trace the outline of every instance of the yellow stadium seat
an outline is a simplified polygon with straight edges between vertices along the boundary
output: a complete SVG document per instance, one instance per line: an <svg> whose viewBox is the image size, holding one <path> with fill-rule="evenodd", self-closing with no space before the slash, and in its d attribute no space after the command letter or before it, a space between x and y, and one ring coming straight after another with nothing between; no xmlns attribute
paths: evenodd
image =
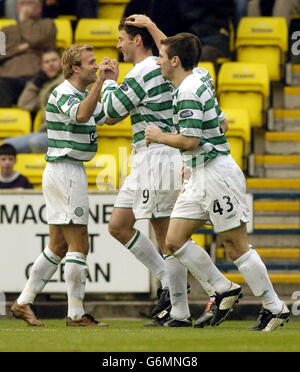
<svg viewBox="0 0 300 372"><path fill-rule="evenodd" d="M42 185L42 177L44 169L46 165L45 154L18 154L16 163L15 170L19 171L22 175L26 176L30 182L34 185L34 188L41 189Z"/></svg>
<svg viewBox="0 0 300 372"><path fill-rule="evenodd" d="M131 121L130 116L127 116L127 117L116 124L112 125L107 125L105 124L101 126L97 126L97 131L101 144L101 137L123 137L132 138L132 134Z"/></svg>
<svg viewBox="0 0 300 372"><path fill-rule="evenodd" d="M14 19L0 18L0 29L2 29L4 27L12 25L14 25L18 22Z"/></svg>
<svg viewBox="0 0 300 372"><path fill-rule="evenodd" d="M247 110L243 110L227 108L222 108L222 110L225 115L226 119L228 123L228 129L226 133L226 136L242 137L247 145L251 143L251 129L248 111ZM246 149L245 147L245 153L247 153Z"/></svg>
<svg viewBox="0 0 300 372"><path fill-rule="evenodd" d="M266 112L269 104L270 88L270 84L268 70L265 64L259 64L235 62L229 62L222 65L218 75L218 81L217 94L220 106L223 107L235 109L247 109L249 116L251 127L260 127L264 125L266 121Z"/></svg>
<svg viewBox="0 0 300 372"><path fill-rule="evenodd" d="M227 138L227 140L230 146L230 154L231 154L233 158L241 169L244 170L246 169L247 165L243 155L244 148L243 147L243 142L241 138L226 136Z"/></svg>
<svg viewBox="0 0 300 372"><path fill-rule="evenodd" d="M88 183L88 188L90 189L109 190L113 190L117 189L117 161L113 155L100 154L96 154L94 158L90 161L84 163L87 175Z"/></svg>
<svg viewBox="0 0 300 372"><path fill-rule="evenodd" d="M0 138L12 137L27 134L31 132L31 127L32 123L31 118L29 111L17 108L0 108Z"/></svg>
<svg viewBox="0 0 300 372"><path fill-rule="evenodd" d="M212 78L215 86L216 86L216 75L214 66L212 62L201 62L198 64L198 68L199 67L206 69L208 71Z"/></svg>
<svg viewBox="0 0 300 372"><path fill-rule="evenodd" d="M39 110L38 111L36 114L34 118L33 125L33 132L38 132L41 127L42 123L42 112L43 111Z"/></svg>
<svg viewBox="0 0 300 372"><path fill-rule="evenodd" d="M204 234L193 234L191 237L192 240L197 244L202 247L206 246L205 245L206 238Z"/></svg>
<svg viewBox="0 0 300 372"><path fill-rule="evenodd" d="M236 50L237 61L255 63L264 63L268 66L270 81L279 81L284 75L285 56L288 49L288 27L285 18L277 17L243 17L240 21L238 26L235 46Z"/></svg>
<svg viewBox="0 0 300 372"><path fill-rule="evenodd" d="M118 41L118 29L119 21L114 19L89 18L90 19L80 19L76 27L75 32L75 42L82 44L91 43L95 47L115 47Z"/></svg>
<svg viewBox="0 0 300 372"><path fill-rule="evenodd" d="M119 55L116 46L118 42L118 30L119 20L115 19L110 19L91 18L87 19L80 19L76 27L74 41L79 44L90 44L94 46L94 51L98 64L105 56L119 60Z"/></svg>
<svg viewBox="0 0 300 372"><path fill-rule="evenodd" d="M111 175L111 179L115 179L116 188L120 188L129 172L130 166L131 142L131 138L119 137L115 138L107 137L101 137L98 142L99 144L97 155L107 156L107 163L105 168L99 172L98 180L98 184L105 184L108 176L114 172L114 178ZM113 164L112 158L116 161Z"/></svg>
<svg viewBox="0 0 300 372"><path fill-rule="evenodd" d="M119 59L119 55L117 49L112 47L113 48L104 47L106 48L94 48L94 53L98 64L102 61L104 57L107 57L111 59L115 59L117 60Z"/></svg>
<svg viewBox="0 0 300 372"><path fill-rule="evenodd" d="M120 62L119 65L119 76L117 82L120 85L124 81L125 77L129 71L133 68L133 64L132 63L124 62Z"/></svg>
<svg viewBox="0 0 300 372"><path fill-rule="evenodd" d="M230 145L231 154L235 160L242 170L245 170L247 166L247 157L250 153L251 137L251 130L248 112L247 110L241 110L221 108L224 114L228 123L228 129L226 133L226 137Z"/></svg>
<svg viewBox="0 0 300 372"><path fill-rule="evenodd" d="M55 18L54 21L57 29L56 42L57 47L63 50L64 50L72 44L73 40L73 33L72 29L71 22L69 19L61 18Z"/></svg>
<svg viewBox="0 0 300 372"><path fill-rule="evenodd" d="M123 16L126 5L126 3L117 2L119 3L106 2L108 3L102 3L99 7L98 16L99 18L112 19L116 19L120 20Z"/></svg>

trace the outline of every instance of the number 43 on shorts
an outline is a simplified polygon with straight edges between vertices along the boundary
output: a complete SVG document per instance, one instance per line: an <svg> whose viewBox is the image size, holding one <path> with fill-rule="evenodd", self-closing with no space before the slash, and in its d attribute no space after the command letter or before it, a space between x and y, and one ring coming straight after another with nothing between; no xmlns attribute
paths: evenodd
<svg viewBox="0 0 300 372"><path fill-rule="evenodd" d="M230 196L226 195L225 196L224 195L220 204L220 202L219 199L214 200L213 205L213 211L214 213L218 213L221 215L223 215L224 209L228 213L232 211L234 207L234 206L231 202ZM222 203L222 206L225 208L222 208L221 205Z"/></svg>

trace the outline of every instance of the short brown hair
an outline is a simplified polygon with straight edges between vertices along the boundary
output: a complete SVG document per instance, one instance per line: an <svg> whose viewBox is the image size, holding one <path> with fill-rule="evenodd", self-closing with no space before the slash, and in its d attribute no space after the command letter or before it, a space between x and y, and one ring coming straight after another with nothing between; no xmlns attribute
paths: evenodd
<svg viewBox="0 0 300 372"><path fill-rule="evenodd" d="M167 54L169 59L175 56L177 56L180 58L181 64L184 70L191 70L195 66L199 53L197 45L195 41L195 35L188 33L180 33L175 35L162 40L161 39L161 44L167 46Z"/></svg>
<svg viewBox="0 0 300 372"><path fill-rule="evenodd" d="M55 47L50 47L43 49L42 54L42 56L45 54L52 53L56 53L60 58L61 56L61 52L59 48Z"/></svg>
<svg viewBox="0 0 300 372"><path fill-rule="evenodd" d="M125 20L126 22L126 18L125 17L121 19L119 26L119 31L123 30L129 35L131 40L137 35L139 34L141 36L143 43L145 49L151 49L154 45L154 41L151 35L147 29L133 26L126 25Z"/></svg>
<svg viewBox="0 0 300 372"><path fill-rule="evenodd" d="M198 36L195 35L191 33L185 32L184 32L180 34L183 35L184 35L192 39L194 42L198 52L196 58L194 66L197 66L201 59L202 51L202 43Z"/></svg>
<svg viewBox="0 0 300 372"><path fill-rule="evenodd" d="M65 78L67 79L71 77L73 73L73 65L81 66L81 55L83 51L93 51L93 47L92 45L84 44L83 45L77 44L73 44L67 48L64 52L62 58L63 73Z"/></svg>

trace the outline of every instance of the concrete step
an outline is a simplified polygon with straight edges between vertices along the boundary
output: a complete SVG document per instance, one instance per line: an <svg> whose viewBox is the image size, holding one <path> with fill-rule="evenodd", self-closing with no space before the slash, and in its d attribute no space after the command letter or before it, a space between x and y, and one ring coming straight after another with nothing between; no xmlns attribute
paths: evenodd
<svg viewBox="0 0 300 372"><path fill-rule="evenodd" d="M253 233L248 235L249 243L255 246L255 248L260 247L274 247L278 248L282 247L289 246L294 248L299 247L300 239L300 227L299 223L291 225L286 224L282 225L275 224L275 225L268 224L269 220L268 218L263 225L259 225L255 224L254 227Z"/></svg>
<svg viewBox="0 0 300 372"><path fill-rule="evenodd" d="M300 132L271 132L269 131L265 133L265 154L285 155L300 154Z"/></svg>
<svg viewBox="0 0 300 372"><path fill-rule="evenodd" d="M257 225L265 225L267 220L268 224L276 225L299 226L300 229L300 200L255 200L253 204L254 214L254 223Z"/></svg>
<svg viewBox="0 0 300 372"><path fill-rule="evenodd" d="M247 188L248 192L255 193L267 193L265 192L272 193L300 193L300 174L298 178L288 178L284 179L276 178L247 178Z"/></svg>
<svg viewBox="0 0 300 372"><path fill-rule="evenodd" d="M300 109L300 86L285 86L284 89L284 107L287 109Z"/></svg>
<svg viewBox="0 0 300 372"><path fill-rule="evenodd" d="M273 284L300 284L300 273L298 272L269 272L269 277ZM223 274L230 280L237 283L245 283L245 280L243 276L238 272L229 272Z"/></svg>
<svg viewBox="0 0 300 372"><path fill-rule="evenodd" d="M276 216L290 217L299 216L300 210L300 200L293 200L263 199L261 200L255 200L253 204L254 212L255 217L259 216L278 217Z"/></svg>
<svg viewBox="0 0 300 372"><path fill-rule="evenodd" d="M268 121L268 127L270 130L290 132L300 132L300 109L290 109L284 108L286 109L273 109L269 111Z"/></svg>
<svg viewBox="0 0 300 372"><path fill-rule="evenodd" d="M300 70L299 57L298 57L296 59L291 62L293 63L286 63L286 84L288 85L295 86L299 86L300 84Z"/></svg>
<svg viewBox="0 0 300 372"><path fill-rule="evenodd" d="M261 177L274 178L298 178L300 174L300 155L288 155L284 156L280 155L255 155L255 164L256 174Z"/></svg>
<svg viewBox="0 0 300 372"><path fill-rule="evenodd" d="M272 230L274 231L268 233L266 230L264 234L249 234L248 237L249 243L253 245L256 249L257 247L274 248L281 248L287 246L293 248L299 248L300 237L299 233L283 234L281 229L276 231L279 233L277 234L272 233L277 230Z"/></svg>
<svg viewBox="0 0 300 372"><path fill-rule="evenodd" d="M293 215L291 216L283 214L284 215L276 215L266 214L263 212L258 213L260 214L256 213L254 215L254 223L256 227L258 226L261 228L270 228L274 229L275 228L279 228L283 229L284 228L295 229L299 228L300 230L300 216L298 215Z"/></svg>
<svg viewBox="0 0 300 372"><path fill-rule="evenodd" d="M257 251L261 258L273 258L296 259L300 259L300 248L281 247L279 248L268 248L264 247L266 248L255 248L256 252ZM218 248L216 252L216 255L217 259L222 259L226 258L224 248Z"/></svg>

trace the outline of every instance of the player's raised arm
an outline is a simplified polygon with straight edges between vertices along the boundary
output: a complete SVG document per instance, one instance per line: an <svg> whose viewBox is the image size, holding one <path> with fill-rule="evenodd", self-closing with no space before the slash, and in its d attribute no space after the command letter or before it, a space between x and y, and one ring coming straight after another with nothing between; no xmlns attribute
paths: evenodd
<svg viewBox="0 0 300 372"><path fill-rule="evenodd" d="M142 28L147 28L147 29L153 38L156 45L158 49L160 48L161 44L161 40L166 38L167 37L157 26L150 18L144 15L140 14L135 14L128 17L127 18L125 23L129 26L141 27Z"/></svg>
<svg viewBox="0 0 300 372"><path fill-rule="evenodd" d="M81 102L78 108L77 115L77 121L80 123L85 123L89 121L95 110L99 100L99 98L104 80L101 76L98 75L96 80L93 85L89 93L85 99Z"/></svg>

